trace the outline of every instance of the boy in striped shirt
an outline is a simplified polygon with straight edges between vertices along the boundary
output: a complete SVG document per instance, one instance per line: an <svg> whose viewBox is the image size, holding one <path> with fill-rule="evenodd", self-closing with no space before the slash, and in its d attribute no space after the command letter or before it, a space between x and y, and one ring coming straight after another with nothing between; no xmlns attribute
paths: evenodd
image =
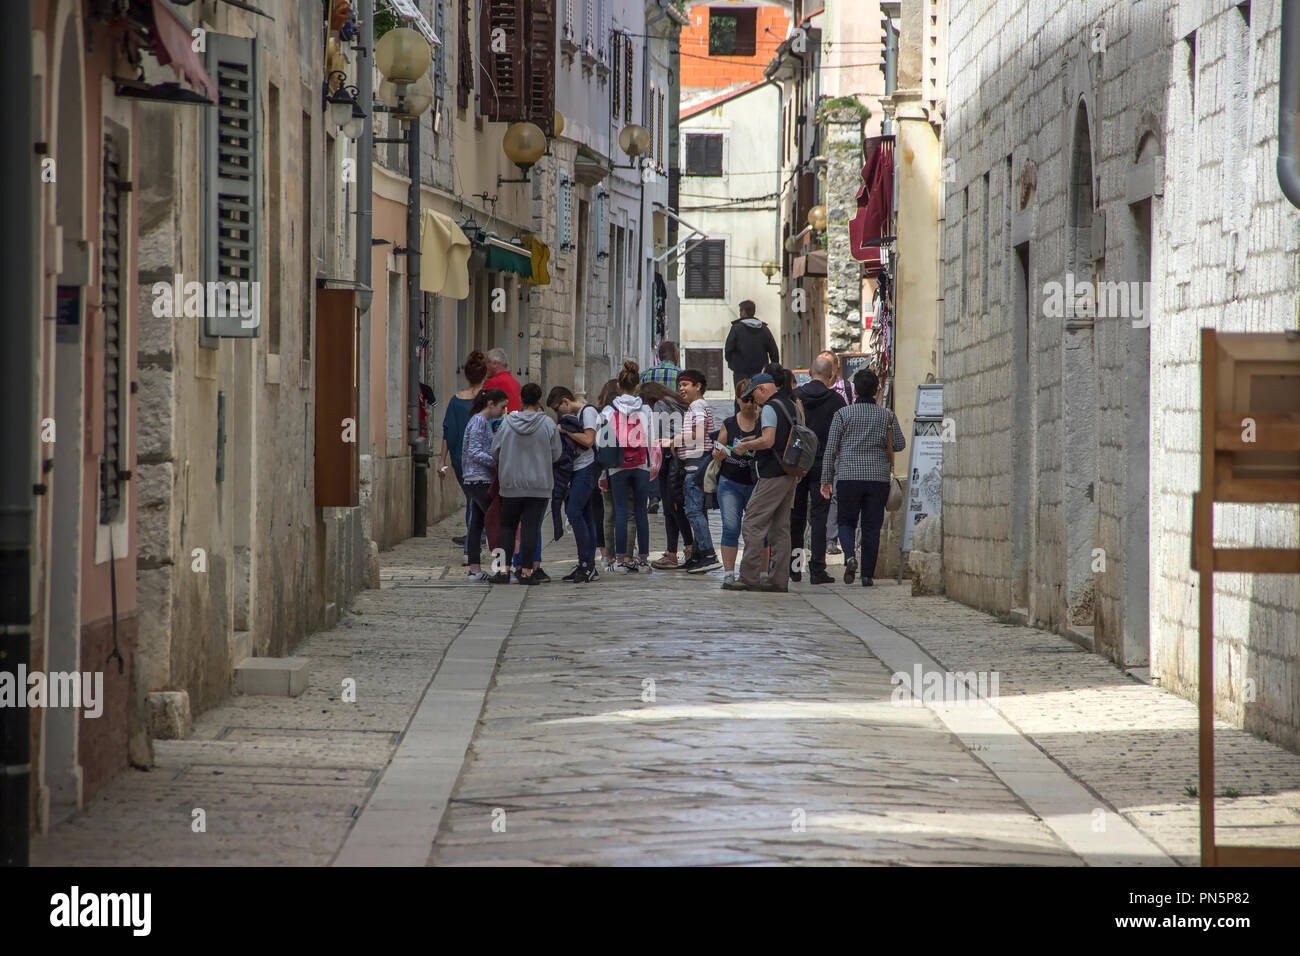
<svg viewBox="0 0 1300 956"><path fill-rule="evenodd" d="M702 398L707 386L704 374L697 370L689 369L681 372L678 378L678 393L688 408L684 416L682 433L674 442L674 450L685 471L685 509L694 537L694 550L684 569L691 573L703 573L720 568L722 564L714 549L704 504L703 473L710 459L710 434L716 432L711 406Z"/></svg>

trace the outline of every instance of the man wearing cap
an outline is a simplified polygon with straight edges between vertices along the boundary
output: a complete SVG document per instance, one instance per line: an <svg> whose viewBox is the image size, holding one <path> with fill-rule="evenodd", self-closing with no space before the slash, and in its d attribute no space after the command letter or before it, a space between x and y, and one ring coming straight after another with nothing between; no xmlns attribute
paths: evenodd
<svg viewBox="0 0 1300 956"><path fill-rule="evenodd" d="M778 385L770 374L763 372L754 376L743 398L753 396L761 408L759 436L736 442L731 453L738 457L746 453L755 454L758 478L746 508L742 528L744 551L737 580L724 582L723 589L787 592L791 562L791 539L790 514L797 482L794 476L786 473L781 463L780 453L786 446L797 412L790 401L779 393ZM764 584L760 584L760 576L767 558L765 538L772 551L772 577Z"/></svg>

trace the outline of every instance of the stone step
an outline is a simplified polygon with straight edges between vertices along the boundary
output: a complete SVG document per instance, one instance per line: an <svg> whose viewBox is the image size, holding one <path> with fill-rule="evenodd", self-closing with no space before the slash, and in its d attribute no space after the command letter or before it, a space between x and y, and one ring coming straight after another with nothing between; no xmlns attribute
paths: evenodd
<svg viewBox="0 0 1300 956"><path fill-rule="evenodd" d="M246 657L236 667L234 673L236 692L249 695L282 696L297 697L307 689L309 672L309 659L302 657L273 658L269 657Z"/></svg>

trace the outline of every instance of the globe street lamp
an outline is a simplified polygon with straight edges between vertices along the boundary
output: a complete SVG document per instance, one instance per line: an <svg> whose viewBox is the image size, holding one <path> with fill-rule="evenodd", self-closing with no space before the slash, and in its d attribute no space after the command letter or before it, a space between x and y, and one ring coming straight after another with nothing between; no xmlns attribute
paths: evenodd
<svg viewBox="0 0 1300 956"><path fill-rule="evenodd" d="M544 131L532 122L518 122L511 125L504 134L502 148L506 155L521 171L523 176L511 179L498 176L498 185L505 183L529 183L528 171L546 152L547 141Z"/></svg>
<svg viewBox="0 0 1300 956"><path fill-rule="evenodd" d="M375 65L385 80L380 90L380 97L400 119L409 119L421 115L433 102L433 88L427 77L432 53L431 46L417 30L404 27L389 30L376 44L374 52Z"/></svg>
<svg viewBox="0 0 1300 956"><path fill-rule="evenodd" d="M772 285L771 280L776 274L780 270L780 266L775 261L767 260L762 263L761 270L768 280L767 284Z"/></svg>

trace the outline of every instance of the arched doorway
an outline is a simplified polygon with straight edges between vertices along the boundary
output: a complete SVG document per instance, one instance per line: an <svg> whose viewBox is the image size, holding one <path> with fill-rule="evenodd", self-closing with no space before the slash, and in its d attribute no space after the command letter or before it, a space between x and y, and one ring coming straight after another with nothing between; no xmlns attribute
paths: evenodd
<svg viewBox="0 0 1300 956"><path fill-rule="evenodd" d="M83 497L85 362L85 303L89 289L89 257L87 251L85 213L86 157L82 41L78 20L71 8L60 21L61 36L56 41L57 58L51 72L55 79L52 155L56 164L54 222L49 221L50 207L46 205L45 231L62 228L62 271L58 277L59 312L54 349L54 413L57 431L53 450L52 503L46 672L78 672L80 668L82 533ZM78 724L81 712L70 708L50 708L44 712L43 773L53 820L80 808L82 781L78 749Z"/></svg>
<svg viewBox="0 0 1300 956"><path fill-rule="evenodd" d="M1092 250L1095 193L1089 113L1086 100L1080 99L1075 112L1070 159L1070 177L1067 197L1066 276L1067 303L1062 350L1062 386L1064 417L1064 497L1066 544L1067 623L1087 627L1094 624L1097 522L1098 388L1094 332L1097 267Z"/></svg>

